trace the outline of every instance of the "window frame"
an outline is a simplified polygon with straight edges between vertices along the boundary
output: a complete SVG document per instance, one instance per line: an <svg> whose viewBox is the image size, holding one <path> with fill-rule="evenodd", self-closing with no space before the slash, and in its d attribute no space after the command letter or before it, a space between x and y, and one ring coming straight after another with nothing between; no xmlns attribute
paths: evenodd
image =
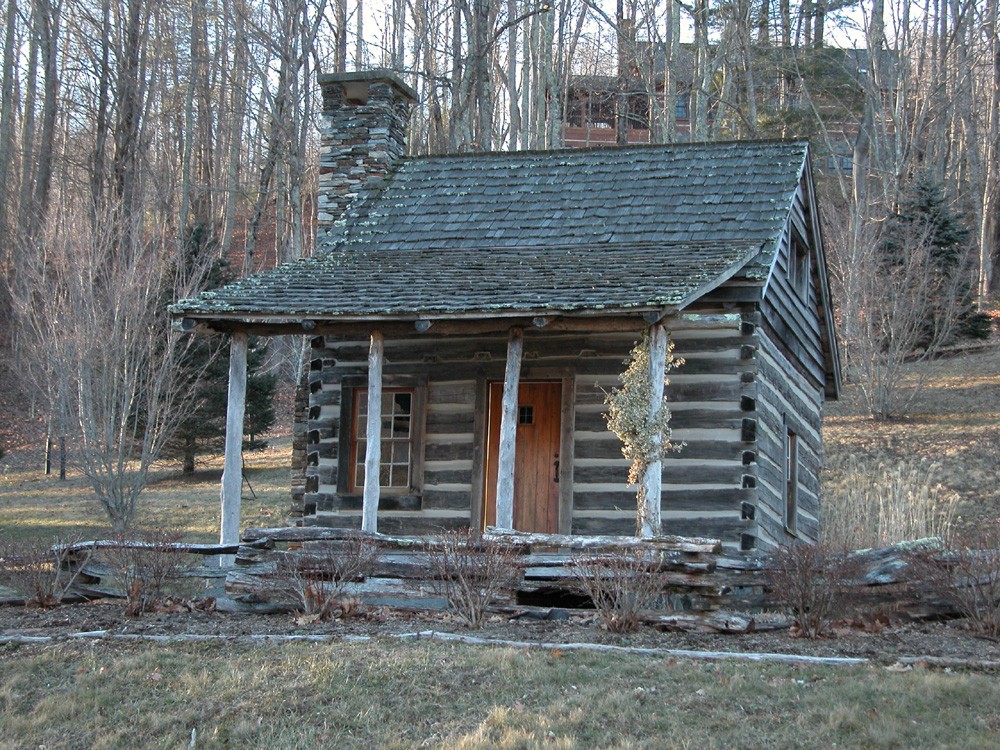
<svg viewBox="0 0 1000 750"><path fill-rule="evenodd" d="M367 399L368 390L367 380L360 378L346 378L342 384L341 416L339 426L339 456L337 476L338 495L348 497L363 495L363 487L355 484L357 460L364 461L364 452L359 453L359 442L364 443L364 438L357 438L358 416L364 410L356 408L360 399ZM419 496L422 488L423 474L423 439L426 404L426 383L413 378L393 378L383 385L382 392L409 392L411 396L408 487L388 487L380 485L380 495L398 497Z"/></svg>
<svg viewBox="0 0 1000 750"><path fill-rule="evenodd" d="M808 244L798 231L793 229L790 233L787 255L787 274L789 283L803 301L808 302L808 296L810 287L811 267L811 254Z"/></svg>
<svg viewBox="0 0 1000 750"><path fill-rule="evenodd" d="M799 506L799 436L787 423L784 430L783 449L782 515L785 531L797 537L798 533L797 523Z"/></svg>

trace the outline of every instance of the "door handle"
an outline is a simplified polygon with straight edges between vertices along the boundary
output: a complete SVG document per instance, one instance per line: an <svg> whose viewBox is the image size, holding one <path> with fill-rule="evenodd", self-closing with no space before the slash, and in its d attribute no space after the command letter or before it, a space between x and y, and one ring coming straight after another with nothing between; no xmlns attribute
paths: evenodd
<svg viewBox="0 0 1000 750"><path fill-rule="evenodd" d="M559 481L559 472L560 462L558 458L553 463L555 475L553 481L558 484Z"/></svg>

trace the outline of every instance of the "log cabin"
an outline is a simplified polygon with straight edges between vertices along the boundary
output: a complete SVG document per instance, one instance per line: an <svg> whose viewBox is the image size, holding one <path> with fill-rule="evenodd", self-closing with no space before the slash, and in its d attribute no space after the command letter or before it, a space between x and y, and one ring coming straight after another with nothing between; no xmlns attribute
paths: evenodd
<svg viewBox="0 0 1000 750"><path fill-rule="evenodd" d="M839 363L808 143L800 141L706 143L407 157L405 135L415 92L388 70L320 76L324 102L319 179L317 246L313 255L172 305L180 329L231 335L229 438L223 484L223 542L237 539L246 337L250 335L307 335L311 342L296 425L301 523L417 535L468 526L575 535L636 533L636 488L627 484L628 463L605 421L605 393L617 385L632 346L650 333L653 402L663 382L663 355L669 339L685 363L671 374L667 388L674 439L684 447L661 458L644 476L652 516L665 533L716 537L744 551L817 538L820 522L821 423L824 400L838 398Z"/></svg>

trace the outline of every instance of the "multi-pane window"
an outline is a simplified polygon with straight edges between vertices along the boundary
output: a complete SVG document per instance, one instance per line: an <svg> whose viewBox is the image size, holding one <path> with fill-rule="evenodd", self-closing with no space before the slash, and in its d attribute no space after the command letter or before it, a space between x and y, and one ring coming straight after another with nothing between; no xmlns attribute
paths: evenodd
<svg viewBox="0 0 1000 750"><path fill-rule="evenodd" d="M380 453L379 484L382 489L404 491L410 487L410 477L412 449L414 393L412 389L385 389L382 394L380 434L381 449ZM365 461L367 446L368 412L368 390L360 388L355 391L354 415L352 433L351 490L362 491L365 481Z"/></svg>

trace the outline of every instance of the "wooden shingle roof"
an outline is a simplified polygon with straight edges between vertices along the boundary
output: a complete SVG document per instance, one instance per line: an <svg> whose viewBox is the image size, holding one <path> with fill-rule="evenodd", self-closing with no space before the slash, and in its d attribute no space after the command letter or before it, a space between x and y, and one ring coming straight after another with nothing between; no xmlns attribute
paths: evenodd
<svg viewBox="0 0 1000 750"><path fill-rule="evenodd" d="M680 305L729 277L761 255L764 265L784 225L806 161L805 142L739 142L425 157L403 160L377 191L355 205L313 256L174 304L173 315L197 318L309 317L323 319L356 319L368 316L481 315L516 312L630 310Z"/></svg>

